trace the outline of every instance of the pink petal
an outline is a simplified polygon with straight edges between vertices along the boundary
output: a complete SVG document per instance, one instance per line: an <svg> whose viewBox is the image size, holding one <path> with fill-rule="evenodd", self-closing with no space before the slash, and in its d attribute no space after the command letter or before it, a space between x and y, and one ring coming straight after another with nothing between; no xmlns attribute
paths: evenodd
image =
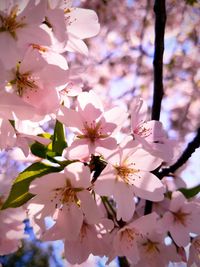
<svg viewBox="0 0 200 267"><path fill-rule="evenodd" d="M160 201L164 199L164 194L166 190L164 186L160 180L154 175L153 174L148 172L143 172L141 171L137 173L134 175L133 173L133 177L135 177L133 182L134 190L135 194L140 197L146 199L154 201Z"/></svg>
<svg viewBox="0 0 200 267"><path fill-rule="evenodd" d="M86 56L88 56L88 54L89 52L87 47L85 43L81 40L76 37L71 33L69 33L69 38L67 42L67 44L65 48L65 50L66 50L70 52L77 52L82 54Z"/></svg>
<svg viewBox="0 0 200 267"><path fill-rule="evenodd" d="M141 123L142 123L146 121L147 114L148 108L146 102L142 99L138 97L137 97L132 101L131 108L132 111L131 116L131 126L133 132Z"/></svg>
<svg viewBox="0 0 200 267"><path fill-rule="evenodd" d="M135 205L134 196L132 188L123 182L118 182L117 184L116 182L115 189L113 195L115 200L117 204L117 220L123 219L121 220L125 221L129 221L132 217L134 213L135 209Z"/></svg>
<svg viewBox="0 0 200 267"><path fill-rule="evenodd" d="M66 177L69 177L70 181L71 181L72 187L77 188L87 188L91 186L90 178L91 176L89 167L85 166L84 165L84 164L79 162L75 162L75 163L70 164L64 169Z"/></svg>
<svg viewBox="0 0 200 267"><path fill-rule="evenodd" d="M88 223L93 224L99 222L100 218L100 214L98 210L98 208L94 199L90 193L88 193L90 192L85 190L77 193L77 194L81 202L81 207L86 217Z"/></svg>
<svg viewBox="0 0 200 267"><path fill-rule="evenodd" d="M57 115L57 119L61 122L65 124L65 125L69 127L76 128L73 130L80 132L78 133L82 133L83 128L84 128L81 116L80 115L77 111L70 109L67 108L63 106L61 106L60 109L63 114L64 115Z"/></svg>
<svg viewBox="0 0 200 267"><path fill-rule="evenodd" d="M90 152L88 144L86 140L84 139L78 139L74 141L73 142L70 147L65 150L65 152L64 156L69 159L79 159L85 160L83 159L88 159L88 156L89 158L91 152Z"/></svg>
<svg viewBox="0 0 200 267"><path fill-rule="evenodd" d="M67 13L67 16L70 16L70 21L73 22L67 25L67 30L68 32L73 34L77 37L81 39L83 39L95 36L99 32L100 28L100 26L98 22L98 18L96 13L92 10L79 8L71 8L70 11L70 13Z"/></svg>
<svg viewBox="0 0 200 267"><path fill-rule="evenodd" d="M0 116L3 118L12 119L10 120L14 119L14 115L18 118L22 120L32 119L34 116L36 112L35 108L27 103L24 102L21 98L16 95L8 93L2 92L0 94Z"/></svg>
<svg viewBox="0 0 200 267"><path fill-rule="evenodd" d="M142 149L138 149L131 155L130 155L126 161L128 163L135 163L135 167L138 169L146 171L150 171L156 169L162 162L162 160L161 159L150 154L149 152Z"/></svg>

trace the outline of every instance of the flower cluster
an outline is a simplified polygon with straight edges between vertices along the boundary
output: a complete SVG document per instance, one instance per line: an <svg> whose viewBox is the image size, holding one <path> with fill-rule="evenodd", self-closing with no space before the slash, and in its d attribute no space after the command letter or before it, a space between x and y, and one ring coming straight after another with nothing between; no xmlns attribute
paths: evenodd
<svg viewBox="0 0 200 267"><path fill-rule="evenodd" d="M184 249L191 242L188 266L199 263L200 244L199 240L200 228L196 223L200 218L200 204L196 198L187 199L174 185L174 191L170 190L167 180L158 179L154 171L163 165L172 163L177 154L174 142L168 139L160 121L148 120L147 106L141 98L135 96L129 110L119 107L105 104L93 90L82 92L81 80L79 76L80 71L70 65L66 58L72 52L88 56L88 48L83 40L98 34L100 28L96 13L92 10L73 7L71 1L60 1L48 0L10 1L2 0L0 6L0 62L1 70L0 85L0 149L7 150L16 147L20 148L26 157L32 155L34 163L18 175L11 188L7 200L0 194L1 220L0 254L4 255L17 249L23 236L21 219L25 218L25 209L38 237L44 241L63 240L65 257L72 264L82 264L90 255L107 256L109 264L116 256L125 256L131 265L146 267L168 266L170 261L175 262L187 261ZM54 121L55 125L53 134L45 132L45 123ZM152 201L153 211L146 215L144 205L145 201ZM53 222L51 227L46 227L46 218L51 218ZM63 127L68 131L68 145ZM6 173L2 176L6 181ZM122 131L126 126L128 131Z"/></svg>

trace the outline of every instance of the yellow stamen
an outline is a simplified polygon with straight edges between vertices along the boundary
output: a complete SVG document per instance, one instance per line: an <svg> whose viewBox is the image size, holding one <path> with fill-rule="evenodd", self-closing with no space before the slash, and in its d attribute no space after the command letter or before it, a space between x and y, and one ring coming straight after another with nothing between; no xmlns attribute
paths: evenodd
<svg viewBox="0 0 200 267"><path fill-rule="evenodd" d="M5 16L0 15L0 21L1 23L0 32L2 32L6 31L10 33L13 38L16 38L16 30L25 26L26 24L22 21L26 18L25 17L21 18L21 21L17 21L17 14L19 10L18 5L15 5L12 9L10 13L7 17Z"/></svg>

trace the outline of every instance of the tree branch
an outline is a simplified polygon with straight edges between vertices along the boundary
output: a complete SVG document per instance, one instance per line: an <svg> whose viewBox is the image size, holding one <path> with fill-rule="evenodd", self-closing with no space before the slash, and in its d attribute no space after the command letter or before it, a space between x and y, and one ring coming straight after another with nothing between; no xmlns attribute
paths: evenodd
<svg viewBox="0 0 200 267"><path fill-rule="evenodd" d="M159 120L160 116L162 98L164 93L163 86L163 64L164 42L164 36L166 20L166 15L165 0L155 0L154 6L155 18L155 40L154 44L155 48L153 65L154 67L154 92L153 96L152 115L152 120Z"/></svg>
<svg viewBox="0 0 200 267"><path fill-rule="evenodd" d="M170 167L159 170L158 169L154 171L154 175L161 179L164 177L169 175L173 173L178 169L183 166L195 151L196 149L200 147L200 126L197 131L196 135L192 141L191 141L183 152L179 159L172 165ZM144 214L148 214L151 213L152 209L152 202L150 201L146 201L145 210Z"/></svg>
<svg viewBox="0 0 200 267"><path fill-rule="evenodd" d="M155 48L153 65L154 67L154 90L153 97L152 112L151 116L152 120L159 120L160 118L161 104L164 93L163 86L163 64L164 42L164 38L166 19L166 15L165 0L155 0L154 4L155 20L155 40L154 44ZM145 209L144 213L145 215L151 213L152 209L152 202L147 200L146 202Z"/></svg>
<svg viewBox="0 0 200 267"><path fill-rule="evenodd" d="M183 166L195 151L196 149L200 147L200 126L197 131L196 135L192 141L191 141L183 152L179 159L172 165L170 167L162 169L162 170L157 172L156 175L161 179L165 176L170 175L170 174L175 172L178 169Z"/></svg>
<svg viewBox="0 0 200 267"><path fill-rule="evenodd" d="M127 257L118 257L119 266L122 267L129 267L130 266L126 258Z"/></svg>

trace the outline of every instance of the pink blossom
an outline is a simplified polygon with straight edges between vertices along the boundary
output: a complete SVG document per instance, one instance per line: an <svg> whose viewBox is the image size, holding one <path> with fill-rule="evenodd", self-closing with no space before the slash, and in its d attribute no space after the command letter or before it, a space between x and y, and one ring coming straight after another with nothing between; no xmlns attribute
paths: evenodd
<svg viewBox="0 0 200 267"><path fill-rule="evenodd" d="M5 149L11 147L13 147L16 141L16 134L13 127L12 126L8 120L4 120L0 119L0 149Z"/></svg>
<svg viewBox="0 0 200 267"><path fill-rule="evenodd" d="M192 267L196 265L197 266L199 266L200 262L200 236L198 236L194 238L193 239L190 246L189 253L189 257L187 266L190 267Z"/></svg>
<svg viewBox="0 0 200 267"><path fill-rule="evenodd" d="M29 1L26 3L22 1L11 1L1 0L0 11L0 56L3 63L6 68L9 69L15 66L16 62L19 60L20 56L24 54L24 49L28 44L36 42L45 45L49 45L50 41L48 34L43 30L39 27L42 23L44 14L45 6L45 1L40 1L36 6L34 1Z"/></svg>
<svg viewBox="0 0 200 267"><path fill-rule="evenodd" d="M141 256L139 262L136 264L131 265L131 267L141 267L139 266L146 267L150 267L148 266L156 267L160 266L164 267L168 267L170 261L175 262L179 262L181 261L181 257L177 254L176 248L174 244L170 244L166 245L164 241L165 236L156 232L156 225L152 232L150 231L138 241L138 248Z"/></svg>
<svg viewBox="0 0 200 267"><path fill-rule="evenodd" d="M26 214L22 207L18 208L11 208L4 210L0 210L0 222L1 220L0 229L0 255L10 254L11 253L17 250L21 244L21 239L25 237L24 232L24 226L23 221L26 217ZM13 173L9 173L9 176L4 173L0 175L0 181L1 185L0 190L0 208L1 208L8 195L10 188L12 180L11 178L12 174Z"/></svg>
<svg viewBox="0 0 200 267"><path fill-rule="evenodd" d="M166 212L161 220L161 225L163 229L163 231L169 231L173 239L177 245L181 247L182 246L184 247L188 245L190 241L190 235L188 234L192 233L199 234L200 232L200 228L196 222L196 221L200 220L200 205L197 203L193 201L188 202L187 200L181 192L177 191L172 193L172 198L167 212Z"/></svg>
<svg viewBox="0 0 200 267"><path fill-rule="evenodd" d="M10 72L10 77L5 77L7 78L8 86L5 88L8 93L16 95L24 101L24 113L26 113L25 109L27 106L27 114L29 119L29 107L35 108L37 114L33 113L32 114L33 119L35 115L44 115L48 113L54 112L55 109L58 108L60 99L59 100L59 95L57 90L60 86L64 86L68 81L68 75L66 71L54 65L48 65L37 50L33 49L30 47L22 61L18 63L15 69ZM12 96L7 95L7 97L12 99ZM6 78L1 77L3 81ZM15 108L15 103L13 103ZM12 104L11 107L12 110Z"/></svg>
<svg viewBox="0 0 200 267"><path fill-rule="evenodd" d="M112 221L103 219L104 220L101 220L99 224L92 224L87 221L88 220L83 220L83 223L81 227L80 232L77 239L73 241L67 240L65 240L65 256L68 261L72 264L80 264L87 260L90 254L101 256L105 255L106 251L106 244L104 240L104 237L113 227Z"/></svg>
<svg viewBox="0 0 200 267"><path fill-rule="evenodd" d="M11 253L17 250L21 244L21 239L24 238L24 228L23 219L25 219L25 213L22 209L22 208L17 209L13 209L9 208L11 209L1 210L0 213L0 222L1 220L0 229L0 255L10 254Z"/></svg>
<svg viewBox="0 0 200 267"><path fill-rule="evenodd" d="M148 108L145 102L140 98L135 98L132 103L131 110L132 108L131 119L131 123L132 133L135 139L139 141L144 147L144 149L168 162L168 163L173 161L174 153L174 149L175 142L172 141L168 139L165 130L164 130L161 122L153 120L147 121L147 112Z"/></svg>
<svg viewBox="0 0 200 267"><path fill-rule="evenodd" d="M161 160L153 156L144 150L140 147L136 146L134 147L135 143L128 138L127 139L127 144L121 147L110 155L107 159L108 164L101 174L98 179L95 183L95 192L101 195L109 196L113 196L117 204L117 217L118 221L121 217L125 221L129 221L132 217L135 209L134 196L154 201L161 201L164 197L165 188L161 181L154 175L150 171L155 169L156 167L160 165Z"/></svg>
<svg viewBox="0 0 200 267"><path fill-rule="evenodd" d="M149 233L153 231L154 228L155 230L157 218L158 217L156 213L151 213L151 214L144 216L141 217L126 225L118 231L113 240L113 245L116 255L121 256L126 256L128 260L132 263L136 264L144 255L140 254L139 248L138 245L141 240L144 240L144 238L148 238Z"/></svg>
<svg viewBox="0 0 200 267"><path fill-rule="evenodd" d="M91 91L89 92L84 92L78 95L77 111L63 107L61 107L62 115L57 116L58 119L72 130L75 134L76 138L68 149L66 149L66 157L72 159L83 159L87 158L92 154L101 149L101 147L113 150L116 146L116 141L114 137L112 137L113 133L119 129L124 121L126 119L127 115L121 108L115 107L107 111L103 111L103 106L101 102L98 98L96 94Z"/></svg>
<svg viewBox="0 0 200 267"><path fill-rule="evenodd" d="M43 224L45 216L51 216L56 222L53 227L48 230L47 235L49 238L58 239L66 238L70 240L76 239L83 221L83 212L89 222L97 222L99 219L99 215L97 207L92 196L88 190L91 186L90 179L90 171L88 167L83 165L82 163L77 162L69 165L65 168L64 173L49 174L33 181L30 187L30 192L37 195L28 203L31 203L31 208L36 204L35 214L30 214L43 229Z"/></svg>
<svg viewBox="0 0 200 267"><path fill-rule="evenodd" d="M63 47L63 51L78 52L83 54L88 55L88 49L86 45L83 40L84 39L92 37L98 34L100 27L96 13L93 10L74 7L72 7L72 1L66 1L68 2L61 1L55 5L55 1L49 1L50 7L46 12L48 20L50 23L57 39L64 44L66 41L66 43Z"/></svg>

